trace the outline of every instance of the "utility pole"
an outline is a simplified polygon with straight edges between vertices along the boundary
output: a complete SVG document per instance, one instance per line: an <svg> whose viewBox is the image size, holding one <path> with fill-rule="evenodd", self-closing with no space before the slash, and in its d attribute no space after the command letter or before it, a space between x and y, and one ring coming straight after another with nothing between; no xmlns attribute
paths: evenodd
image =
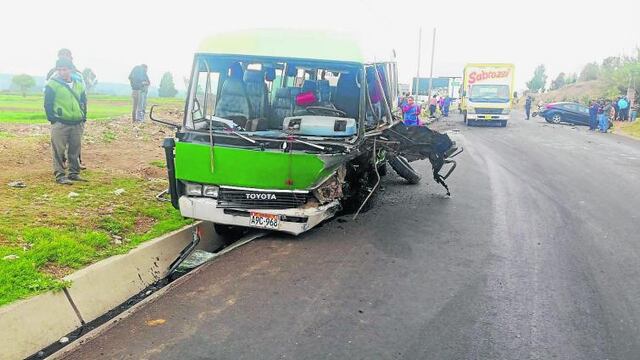
<svg viewBox="0 0 640 360"><path fill-rule="evenodd" d="M419 96L419 88L420 72L421 52L421 46L422 42L421 39L422 29L421 27L419 28L418 45L417 69L416 78L416 84L414 89L415 96Z"/></svg>
<svg viewBox="0 0 640 360"><path fill-rule="evenodd" d="M431 57L430 71L429 84L428 97L430 98L431 97L432 87L433 74L434 56L435 47L436 33L436 28L433 28L432 48Z"/></svg>

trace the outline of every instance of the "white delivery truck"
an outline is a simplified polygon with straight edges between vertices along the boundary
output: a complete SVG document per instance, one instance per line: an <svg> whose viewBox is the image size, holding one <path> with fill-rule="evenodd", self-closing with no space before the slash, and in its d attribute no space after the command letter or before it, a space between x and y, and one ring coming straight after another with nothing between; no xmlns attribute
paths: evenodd
<svg viewBox="0 0 640 360"><path fill-rule="evenodd" d="M514 72L515 66L512 64L486 63L467 64L464 68L460 108L467 126L477 125L500 126L505 127L509 119L513 101L514 83Z"/></svg>

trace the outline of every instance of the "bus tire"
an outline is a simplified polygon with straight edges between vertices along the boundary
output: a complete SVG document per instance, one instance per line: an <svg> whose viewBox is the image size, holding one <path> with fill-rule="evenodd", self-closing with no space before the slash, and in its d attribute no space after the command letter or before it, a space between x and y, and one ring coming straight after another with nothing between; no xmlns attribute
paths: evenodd
<svg viewBox="0 0 640 360"><path fill-rule="evenodd" d="M389 157L388 161L390 165L394 170L397 174L406 180L411 184L417 184L421 181L421 176L413 169L405 158L399 155L393 155Z"/></svg>

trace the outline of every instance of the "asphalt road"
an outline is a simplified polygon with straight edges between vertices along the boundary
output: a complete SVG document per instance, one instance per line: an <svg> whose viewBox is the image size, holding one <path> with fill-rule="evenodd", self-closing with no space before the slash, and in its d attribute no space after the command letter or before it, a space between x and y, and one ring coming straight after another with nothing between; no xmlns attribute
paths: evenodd
<svg viewBox="0 0 640 360"><path fill-rule="evenodd" d="M251 243L199 269L197 274L70 354L67 359L569 359L640 359L640 142L610 134L590 133L586 128L547 124L539 119L526 122L518 114L507 128L465 128L459 118L451 118L438 126L459 130L458 139L466 148L459 158L459 166L449 182L453 197L444 197L444 190L428 178L428 163L416 165L427 180L416 186L407 185L394 174L386 178L375 208L354 221L349 218L333 221L297 238L275 235ZM166 319L163 325L149 326L147 320Z"/></svg>

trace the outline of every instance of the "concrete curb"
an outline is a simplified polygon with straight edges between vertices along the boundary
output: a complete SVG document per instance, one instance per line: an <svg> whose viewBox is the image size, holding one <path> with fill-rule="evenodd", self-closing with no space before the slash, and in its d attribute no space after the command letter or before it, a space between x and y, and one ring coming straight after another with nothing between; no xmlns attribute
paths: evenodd
<svg viewBox="0 0 640 360"><path fill-rule="evenodd" d="M82 325L64 293L60 291L46 293L24 300L0 308L0 359L22 359L36 352L54 342Z"/></svg>
<svg viewBox="0 0 640 360"><path fill-rule="evenodd" d="M84 335L73 343L48 357L47 360L57 360L62 359L73 352L79 347L90 342L97 337L114 326L119 322L135 313L141 308L153 303L167 292L174 288L179 286L204 269L204 265L186 274L150 295L115 317ZM223 255L249 243L250 242L266 235L266 232L254 232L240 239L232 245L217 253L216 256L208 261L210 262Z"/></svg>
<svg viewBox="0 0 640 360"><path fill-rule="evenodd" d="M192 229L198 225L202 232L202 240L198 248L210 251L220 246L221 242L214 234L212 223L199 222L142 244L128 253L109 258L89 266L64 278L72 282L71 286L63 292L49 292L0 308L0 359L22 359L55 342L84 323L93 320L119 305L156 281L164 277L170 264L187 245L191 240Z"/></svg>
<svg viewBox="0 0 640 360"><path fill-rule="evenodd" d="M192 226L168 234L143 244L126 254L115 256L102 261L72 274L63 279L73 282L68 291L70 297L78 310L82 320L88 322L94 320L167 275L166 271L182 249L190 243L192 238ZM200 223L203 239L213 239L213 227L209 224Z"/></svg>

